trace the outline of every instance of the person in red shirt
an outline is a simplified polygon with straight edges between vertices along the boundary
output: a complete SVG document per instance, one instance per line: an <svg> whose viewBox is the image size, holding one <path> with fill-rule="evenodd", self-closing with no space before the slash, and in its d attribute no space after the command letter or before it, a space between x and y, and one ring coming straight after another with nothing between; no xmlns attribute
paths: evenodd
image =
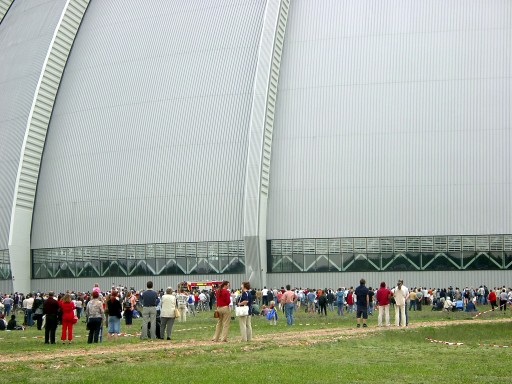
<svg viewBox="0 0 512 384"><path fill-rule="evenodd" d="M496 306L497 306L496 304L497 298L496 294L494 290L490 290L488 297L488 299L491 305L492 310L493 312Z"/></svg>
<svg viewBox="0 0 512 384"><path fill-rule="evenodd" d="M229 288L230 283L227 281L223 281L219 289L215 292L217 309L219 315L214 335L212 341L218 343L219 339L223 342L227 342L227 336L229 329L231 318L231 313L229 307L231 299Z"/></svg>
<svg viewBox="0 0 512 384"><path fill-rule="evenodd" d="M386 282L381 282L380 287L377 291L376 295L376 299L379 313L378 316L378 326L382 328L382 322L383 314L385 317L385 322L387 327L391 326L390 325L390 313L389 315L390 299L392 293L386 286Z"/></svg>

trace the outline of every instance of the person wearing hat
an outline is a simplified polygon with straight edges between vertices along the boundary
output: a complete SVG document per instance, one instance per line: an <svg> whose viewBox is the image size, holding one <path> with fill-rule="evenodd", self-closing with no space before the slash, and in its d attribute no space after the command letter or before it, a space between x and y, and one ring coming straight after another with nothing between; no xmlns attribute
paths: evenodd
<svg viewBox="0 0 512 384"><path fill-rule="evenodd" d="M395 300L395 326L406 326L406 306L408 294L408 289L403 286L403 281L399 280L396 287L392 290L393 296Z"/></svg>
<svg viewBox="0 0 512 384"><path fill-rule="evenodd" d="M46 317L45 326L45 344L55 344L55 338L58 321L58 317L59 307L58 301L54 297L54 292L50 291L48 295L48 299L45 300L43 304L43 312Z"/></svg>

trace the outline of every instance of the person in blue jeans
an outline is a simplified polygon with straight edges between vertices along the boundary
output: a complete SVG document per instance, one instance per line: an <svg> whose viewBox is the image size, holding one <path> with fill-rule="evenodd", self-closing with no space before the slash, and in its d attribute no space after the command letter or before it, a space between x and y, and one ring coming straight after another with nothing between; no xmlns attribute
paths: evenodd
<svg viewBox="0 0 512 384"><path fill-rule="evenodd" d="M343 316L344 298L344 289L342 288L338 288L338 289L335 296L336 296L337 313L339 316Z"/></svg>
<svg viewBox="0 0 512 384"><path fill-rule="evenodd" d="M297 301L297 296L295 292L291 290L290 284L286 285L286 291L283 295L281 299L281 303L284 304L284 308L287 321L287 325L289 326L293 325L293 312L295 307L296 299Z"/></svg>

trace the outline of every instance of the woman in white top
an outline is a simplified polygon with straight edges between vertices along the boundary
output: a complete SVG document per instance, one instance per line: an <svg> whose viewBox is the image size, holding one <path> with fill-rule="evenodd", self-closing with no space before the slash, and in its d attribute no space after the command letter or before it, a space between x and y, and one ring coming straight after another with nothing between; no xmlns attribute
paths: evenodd
<svg viewBox="0 0 512 384"><path fill-rule="evenodd" d="M162 296L160 304L161 308L160 317L161 315L160 336L163 340L166 329L167 329L167 340L171 340L172 329L176 315L176 310L178 305L176 296L173 292L172 288L168 287L165 294Z"/></svg>

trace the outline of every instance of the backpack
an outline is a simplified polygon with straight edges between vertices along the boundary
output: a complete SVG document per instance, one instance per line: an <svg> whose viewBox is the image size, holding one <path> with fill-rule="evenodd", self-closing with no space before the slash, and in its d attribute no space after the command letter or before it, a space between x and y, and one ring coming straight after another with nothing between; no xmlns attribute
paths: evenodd
<svg viewBox="0 0 512 384"><path fill-rule="evenodd" d="M192 296L191 294L188 298L187 302L190 304L194 303L194 301Z"/></svg>
<svg viewBox="0 0 512 384"><path fill-rule="evenodd" d="M271 320L275 318L276 320L278 319L277 312L276 313L275 309L270 310L267 314L266 318L268 319L266 320Z"/></svg>
<svg viewBox="0 0 512 384"><path fill-rule="evenodd" d="M125 310L128 309L132 308L131 307L131 303L130 299L127 299L125 300L123 305Z"/></svg>

